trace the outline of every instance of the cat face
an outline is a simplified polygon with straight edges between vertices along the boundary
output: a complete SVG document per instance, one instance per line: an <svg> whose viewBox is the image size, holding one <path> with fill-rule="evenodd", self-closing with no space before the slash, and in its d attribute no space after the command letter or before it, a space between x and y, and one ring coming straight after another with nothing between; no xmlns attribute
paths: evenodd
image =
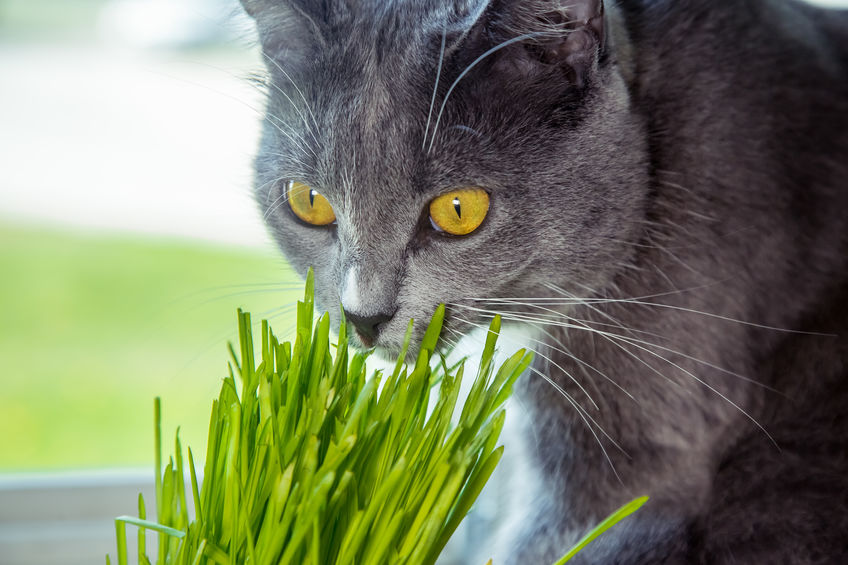
<svg viewBox="0 0 848 565"><path fill-rule="evenodd" d="M256 168L256 195L266 220L284 255L300 273L314 266L318 306L334 314L340 302L357 329L358 342L394 356L400 348L409 319L414 318L417 338L440 302L448 305L444 337L450 339L486 322L492 305L481 300L551 295L550 284L579 294L608 285L634 248L628 244L642 228L648 178L641 122L630 113L628 91L614 60L605 55L600 2L571 2L567 9L554 2L323 2L244 2L257 21L269 71L267 113ZM459 230L449 222L466 222Z"/></svg>

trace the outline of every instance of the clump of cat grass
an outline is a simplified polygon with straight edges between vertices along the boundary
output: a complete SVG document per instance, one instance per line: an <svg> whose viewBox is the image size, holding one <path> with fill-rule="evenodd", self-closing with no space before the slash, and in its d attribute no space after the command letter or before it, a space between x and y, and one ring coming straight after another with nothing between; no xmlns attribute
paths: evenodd
<svg viewBox="0 0 848 565"><path fill-rule="evenodd" d="M501 457L503 448L496 445L506 416L502 407L518 378L532 360L522 349L495 370L494 355L500 319L492 321L476 376L467 399L453 422L465 365L449 367L443 357L432 360L444 316L444 306L437 310L422 340L414 365L403 364L411 334L411 323L402 352L391 374L366 374L366 354L349 352L343 323L335 350L330 342L330 322L326 313L313 324L313 278L309 273L304 300L298 303L296 340L280 344L265 320L261 326L259 366L255 366L250 314L238 312L240 352L232 351L231 369L212 408L202 486L191 449L187 450L190 490L186 488L182 450L178 435L173 457L162 471L158 399L156 406L156 523L146 520L146 501L139 495L139 518L123 516L116 520L119 565L127 563L126 524L139 526L138 562L183 565L204 563L328 565L402 563L433 564L461 521L465 517ZM158 552L154 559L145 554L145 531L158 532ZM193 519L189 519L189 496L195 509ZM430 408L430 393L439 394Z"/></svg>
<svg viewBox="0 0 848 565"><path fill-rule="evenodd" d="M138 563L150 565L246 564L361 565L403 564L418 565L432 564L469 510L501 458L503 448L496 446L506 416L502 407L520 374L528 367L533 357L521 349L495 370L493 357L501 319L495 318L490 325L477 375L456 420L455 415L465 365L449 367L443 357L432 363L444 315L444 306L436 311L423 338L414 366L404 365L411 334L411 322L401 354L390 375L367 375L366 354L349 352L344 323L333 354L326 313L313 325L313 277L309 272L304 300L298 303L295 344L279 342L265 320L261 325L261 361L256 367L250 314L238 311L240 352L231 348L230 372L212 409L202 487L190 447L187 452L191 492L186 490L184 453L177 433L174 454L163 471L159 398L155 403L156 473L156 523L146 519L146 500L139 494L138 517L122 516L115 520L119 565L128 564L126 524L138 526ZM554 565L563 565L590 542L648 501L646 496L625 505L591 531ZM146 531L159 534L156 558L146 555ZM194 519L189 518L189 496L194 506Z"/></svg>

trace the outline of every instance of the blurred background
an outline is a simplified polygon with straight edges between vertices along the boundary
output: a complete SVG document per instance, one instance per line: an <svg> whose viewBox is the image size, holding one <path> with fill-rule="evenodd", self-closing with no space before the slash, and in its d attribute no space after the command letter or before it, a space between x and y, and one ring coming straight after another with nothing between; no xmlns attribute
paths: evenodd
<svg viewBox="0 0 848 565"><path fill-rule="evenodd" d="M225 343L233 334L236 305L263 312L291 301L277 289L294 279L272 248L250 196L252 155L257 141L262 97L247 78L261 69L249 19L241 18L236 0L0 0L0 274L0 356L4 361L0 402L0 471L22 471L140 465L150 460L150 420L153 396L162 395L166 422L182 422L182 436L195 446L203 442L203 419L196 430L188 423L206 415L226 368Z"/></svg>
<svg viewBox="0 0 848 565"><path fill-rule="evenodd" d="M166 458L177 426L184 444L203 454L210 409L227 369L227 341L235 338L236 307L245 307L259 317L271 317L278 333L286 334L291 323L278 309L294 301L301 286L270 243L250 195L252 156L257 143L262 97L248 79L262 68L250 20L242 16L237 0L0 0L0 405L0 563L102 563L105 551L114 551L113 517L135 511L137 491L153 478L153 398L162 396Z"/></svg>
<svg viewBox="0 0 848 565"><path fill-rule="evenodd" d="M154 396L163 397L163 437L172 438L178 424L183 442L203 454L210 407L226 371L226 342L235 338L235 310L240 306L271 320L284 337L293 325L283 309L300 294L300 283L273 248L250 196L252 155L257 144L262 95L247 79L262 68L250 21L241 14L237 0L0 0L0 394L0 560L5 564L103 562L103 555L114 548L111 517L134 512L136 493L152 481ZM821 0L818 4L845 5L847 0Z"/></svg>

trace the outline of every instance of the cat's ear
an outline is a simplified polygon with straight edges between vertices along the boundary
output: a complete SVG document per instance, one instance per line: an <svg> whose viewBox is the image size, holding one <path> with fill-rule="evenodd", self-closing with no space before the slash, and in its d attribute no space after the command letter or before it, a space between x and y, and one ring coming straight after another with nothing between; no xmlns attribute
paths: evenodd
<svg viewBox="0 0 848 565"><path fill-rule="evenodd" d="M575 84L582 87L597 68L605 49L606 26L603 0L514 0L509 14L510 26L514 32L528 35L527 57L546 65L560 65L569 75Z"/></svg>
<svg viewBox="0 0 848 565"><path fill-rule="evenodd" d="M290 61L299 53L306 54L312 45L323 42L325 14L320 12L320 3L308 2L301 0L240 0L246 12L255 20L260 41L266 54L273 57L285 51Z"/></svg>

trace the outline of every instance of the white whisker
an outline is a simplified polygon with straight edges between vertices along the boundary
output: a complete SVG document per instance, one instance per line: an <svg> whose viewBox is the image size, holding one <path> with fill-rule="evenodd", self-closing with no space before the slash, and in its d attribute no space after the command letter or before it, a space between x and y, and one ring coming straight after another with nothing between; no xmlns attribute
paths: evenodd
<svg viewBox="0 0 848 565"><path fill-rule="evenodd" d="M550 332L546 329L544 324L536 324L535 327L540 331L544 333L553 341L560 345L562 347L560 348L551 347L556 351L560 352L572 359L579 364L592 370L598 374L617 388L633 401L638 403L634 396L625 389L618 383L601 371L590 364L571 353L563 343ZM545 343L538 340L541 343Z"/></svg>
<svg viewBox="0 0 848 565"><path fill-rule="evenodd" d="M578 402L555 381L531 365L528 369L532 372L540 377L551 386L575 409L577 414L581 419L592 434L599 446L613 473L618 481L623 483L618 473L612 460L595 430L593 425L628 459L631 457ZM477 324L473 324L467 321L459 319L473 326L485 329L487 327ZM539 353L533 348L527 348L535 354Z"/></svg>
<svg viewBox="0 0 848 565"><path fill-rule="evenodd" d="M425 148L431 120L436 100L444 58L446 42L447 28L445 27L442 34L440 52L437 68L437 72L429 111L422 143L422 149Z"/></svg>
<svg viewBox="0 0 848 565"><path fill-rule="evenodd" d="M304 94L292 78L282 67L277 61L263 52L263 56L276 67L293 86L303 101L306 109L309 114L316 129L320 131L320 127ZM299 115L303 121L307 131L312 135L314 142L319 143L315 132L299 108L283 90L272 81L272 86L289 101L293 108Z"/></svg>
<svg viewBox="0 0 848 565"><path fill-rule="evenodd" d="M680 386L680 384L671 379L631 351L625 348L619 341L643 351L661 360L682 372L718 396L729 404L757 426L779 450L778 444L763 426L752 416L740 406L714 387L685 368L649 348L654 347L682 357L737 377L744 380L771 390L775 390L749 378L686 354L648 342L610 332L603 331L563 314L563 317L572 321L555 323L546 320L540 321L531 321L519 315L510 318L520 321L524 321L533 324L545 324L574 329L588 331L605 339L647 367L660 377L676 386ZM474 310L476 308L456 304L460 306ZM476 311L485 311L477 307Z"/></svg>
<svg viewBox="0 0 848 565"><path fill-rule="evenodd" d="M633 337L629 337L596 329L588 324L602 325L606 324L578 319L558 311L559 316L571 322L563 322L548 318L538 318L520 313L501 314L506 319L511 319L515 321L528 323L537 326L549 325L558 327L589 330L599 335L606 336L616 339L631 341L635 344L640 344L644 346L658 349L688 359L704 366L712 368L750 383L775 393L783 395L780 391L744 375L677 350L655 343ZM454 304L458 306L480 312L500 313L495 311L471 307L466 305ZM662 337L648 332L638 332L658 337ZM628 330L634 332L638 330Z"/></svg>
<svg viewBox="0 0 848 565"><path fill-rule="evenodd" d="M581 391L589 400L596 410L600 410L597 404L588 392L579 381L564 368L547 356L534 349L534 353L538 355L557 368L572 380ZM459 316L455 316L458 321L471 325L478 328L484 329L485 325L474 323ZM532 338L528 338L532 341L540 342Z"/></svg>
<svg viewBox="0 0 848 565"><path fill-rule="evenodd" d="M497 304L497 303L508 304L519 301L530 301L555 305L559 304L566 305L578 305L614 303L629 304L670 309L690 313L756 328L786 333L826 337L838 337L836 334L813 332L784 328L751 322L730 317L685 307L646 301L639 298L649 298L675 293L662 293L664 294L631 299L603 298L596 297L583 299L546 297L522 298L467 298L467 300Z"/></svg>
<svg viewBox="0 0 848 565"><path fill-rule="evenodd" d="M428 149L428 154L432 149L440 122L448 100L453 91L458 84L475 66L494 53L504 48L519 42L545 34L539 32L520 35L491 48L477 58L464 69L454 81L448 90L441 105L433 131Z"/></svg>
<svg viewBox="0 0 848 565"><path fill-rule="evenodd" d="M263 220L267 220L269 216L281 206L286 197L286 192L281 190L281 193L268 207L263 215ZM277 179L273 182L279 182L284 179Z"/></svg>

